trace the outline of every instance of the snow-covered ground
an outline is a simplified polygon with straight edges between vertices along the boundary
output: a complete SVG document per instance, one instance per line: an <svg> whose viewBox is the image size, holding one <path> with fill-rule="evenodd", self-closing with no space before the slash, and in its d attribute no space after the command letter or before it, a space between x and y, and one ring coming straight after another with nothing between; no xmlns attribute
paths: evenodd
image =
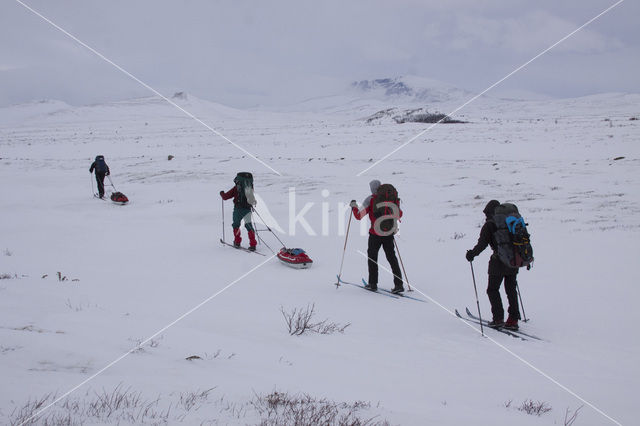
<svg viewBox="0 0 640 426"><path fill-rule="evenodd" d="M392 105L372 100L332 98L307 102L298 111L240 111L189 97L175 101L281 173L280 177L160 99L148 98L80 108L53 101L0 109L0 275L0 423L17 422L25 405L50 395L49 400L83 384L44 416L71 414L71 421L94 423L183 422L187 424L257 424L267 416L255 409L258 397L277 391L346 403L370 402L357 413L360 419L406 425L520 425L565 424L565 412L582 406L574 425L595 425L636 423L639 343L636 326L640 321L637 258L640 229L640 120L640 95L609 94L577 99L523 102L482 98L456 116L469 123L437 126L360 177L355 175L427 127L423 124L367 124L363 118ZM486 339L452 314L452 310L476 307L471 272L463 253L475 244L483 220L482 207L491 199L516 202L530 226L536 259L534 268L518 275L526 314L531 320L521 328L546 340L524 342L488 329ZM414 295L429 301L394 300L351 287L334 285L340 265L347 216L340 204L364 198L373 177L397 186L405 213L398 241ZM305 248L315 262L309 270L291 270L274 259L232 250L218 243L223 230L219 190L228 190L237 171L253 171L261 209L275 218L287 246ZM76 413L70 406L97 399L96 393L118 394L116 389L136 391L156 415L128 417L126 407L109 418ZM349 326L341 334L289 336L282 312L314 304L317 319ZM106 156L116 187L131 199L129 206L119 206L93 198L89 166L97 153ZM352 225L342 278L355 282L366 276L366 234ZM474 263L482 312L487 318L486 251ZM538 417L516 409L529 399L546 403L553 410ZM317 235L309 235L300 221L289 224L308 202L314 204L303 217ZM458 106L458 99L425 106L446 113ZM230 235L231 203L225 203L226 237ZM391 288L391 277L381 270L381 286ZM279 246L271 234L260 233L271 247ZM178 401L192 395L193 407ZM144 340L171 324L150 342Z"/></svg>

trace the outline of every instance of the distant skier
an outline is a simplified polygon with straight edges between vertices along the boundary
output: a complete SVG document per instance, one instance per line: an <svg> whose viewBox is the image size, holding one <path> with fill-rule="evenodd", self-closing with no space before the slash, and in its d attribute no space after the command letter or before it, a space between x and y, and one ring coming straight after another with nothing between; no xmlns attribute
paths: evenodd
<svg viewBox="0 0 640 426"><path fill-rule="evenodd" d="M257 242L255 236L255 231L252 224L252 209L257 203L254 196L253 189L253 177L251 173L245 172L240 172L234 179L235 186L227 192L220 191L220 195L224 201L233 198L234 205L232 226L234 237L234 247L239 248L242 240L240 226L243 219L248 233L249 243L249 250L256 251Z"/></svg>
<svg viewBox="0 0 640 426"><path fill-rule="evenodd" d="M491 306L493 318L489 325L492 327L503 327L509 329L517 330L520 316L517 295L517 278L518 268L511 268L506 265L498 258L497 251L498 245L494 236L497 226L493 219L495 210L501 203L496 200L491 200L487 204L483 211L486 217L486 221L482 227L478 241L474 248L466 252L466 259L470 262L484 250L487 246L491 246L493 253L490 258L488 268L488 284L487 293ZM505 291L509 302L508 313L508 320L504 323L504 310L499 290L503 279L505 284Z"/></svg>
<svg viewBox="0 0 640 426"><path fill-rule="evenodd" d="M95 157L95 161L91 165L89 171L91 173L95 172L95 176L97 184L99 198L104 198L104 182L105 176L109 176L110 172L109 168L104 159L104 155L99 155Z"/></svg>
<svg viewBox="0 0 640 426"><path fill-rule="evenodd" d="M360 211L356 201L352 200L350 204L355 217L359 220L368 215L371 222L371 227L369 231L368 248L367 252L368 258L368 269L369 275L366 289L377 292L378 276L378 266L377 262L379 250L381 246L391 267L394 277L394 287L391 291L396 294L404 291L402 276L399 264L395 254L394 235L397 230L397 221L403 214L400 208L400 202L396 189L390 184L382 184L377 179L370 182L371 195L366 198Z"/></svg>

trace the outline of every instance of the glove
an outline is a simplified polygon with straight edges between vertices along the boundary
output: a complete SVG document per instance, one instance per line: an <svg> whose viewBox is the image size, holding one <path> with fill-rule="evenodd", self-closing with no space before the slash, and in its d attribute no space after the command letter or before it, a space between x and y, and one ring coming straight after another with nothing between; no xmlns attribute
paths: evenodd
<svg viewBox="0 0 640 426"><path fill-rule="evenodd" d="M225 193L222 189L219 194L220 194L221 197L223 197Z"/></svg>
<svg viewBox="0 0 640 426"><path fill-rule="evenodd" d="M466 257L465 255L467 261L472 262L475 256L474 255L472 250L468 250L466 253Z"/></svg>
<svg viewBox="0 0 640 426"><path fill-rule="evenodd" d="M353 208L357 208L358 206L358 204L356 200L352 200L350 203L350 206Z"/></svg>

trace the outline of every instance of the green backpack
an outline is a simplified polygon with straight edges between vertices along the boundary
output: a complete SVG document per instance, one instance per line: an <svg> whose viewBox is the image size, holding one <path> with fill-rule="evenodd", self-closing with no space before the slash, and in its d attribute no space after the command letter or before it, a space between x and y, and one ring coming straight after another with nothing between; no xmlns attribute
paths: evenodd
<svg viewBox="0 0 640 426"><path fill-rule="evenodd" d="M250 208L256 204L256 203L253 191L253 177L251 173L247 172L239 172L234 179L237 189L237 193L238 205L245 208Z"/></svg>

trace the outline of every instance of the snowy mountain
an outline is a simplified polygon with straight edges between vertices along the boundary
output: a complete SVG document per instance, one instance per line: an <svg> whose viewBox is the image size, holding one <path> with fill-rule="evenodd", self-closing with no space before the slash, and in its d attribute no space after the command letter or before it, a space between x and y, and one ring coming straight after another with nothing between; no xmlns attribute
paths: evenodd
<svg viewBox="0 0 640 426"><path fill-rule="evenodd" d="M393 83L351 89L376 96L329 98L290 112L239 111L184 94L171 98L233 142L221 138L166 102L152 97L77 108L55 102L16 106L0 110L0 236L0 424L23 424L46 407L36 424L293 424L294 415L304 424L347 424L458 425L562 425L578 409L575 425L635 424L640 342L634 337L640 317L636 250L640 229L640 94L609 94L577 99L508 102L482 99L465 109L465 123L424 129L429 125L382 120L375 127L360 119L377 111L398 107L394 99L414 99L423 87L401 80L409 89L386 95ZM454 310L477 307L471 268L463 255L477 243L485 204L492 199L515 202L529 225L536 259L533 269L517 275L527 321L520 323L522 331L544 338L523 340L487 328L483 339L477 326L455 317ZM349 229L341 278L356 284L367 277L367 221L349 220L348 201L366 198L373 178L396 185L404 213L397 241L414 299L395 299L347 285L335 286ZM256 218L262 256L223 246L218 239L231 236L231 202L221 203L218 191L231 189L237 171L252 171L261 211L287 247L303 247L315 262L309 270L292 270L270 256L281 244ZM95 179L87 171L96 154L104 155L112 173L107 189L124 192L131 201L125 207L95 198ZM290 335L286 318L293 312L312 312L311 324L334 325L333 332ZM486 293L488 249L472 262L483 318L491 315ZM380 288L392 288L384 254L380 254ZM274 173L237 147L244 149L281 173ZM401 148L383 162L375 163L396 148Z"/></svg>
<svg viewBox="0 0 640 426"><path fill-rule="evenodd" d="M432 79L414 76L404 76L402 77L356 81L351 84L351 89L356 96L366 98L371 97L379 99L384 99L390 102L431 104L452 101L459 101L466 97L468 98L474 95L472 92Z"/></svg>
<svg viewBox="0 0 640 426"><path fill-rule="evenodd" d="M362 117L390 107L411 108L422 107L432 109L451 109L474 96L472 92L432 79L414 76L404 76L402 77L355 81L339 93L327 96L311 98L306 101L283 107L273 109L282 112L308 112L341 115L354 115ZM487 96L482 99L488 101Z"/></svg>

